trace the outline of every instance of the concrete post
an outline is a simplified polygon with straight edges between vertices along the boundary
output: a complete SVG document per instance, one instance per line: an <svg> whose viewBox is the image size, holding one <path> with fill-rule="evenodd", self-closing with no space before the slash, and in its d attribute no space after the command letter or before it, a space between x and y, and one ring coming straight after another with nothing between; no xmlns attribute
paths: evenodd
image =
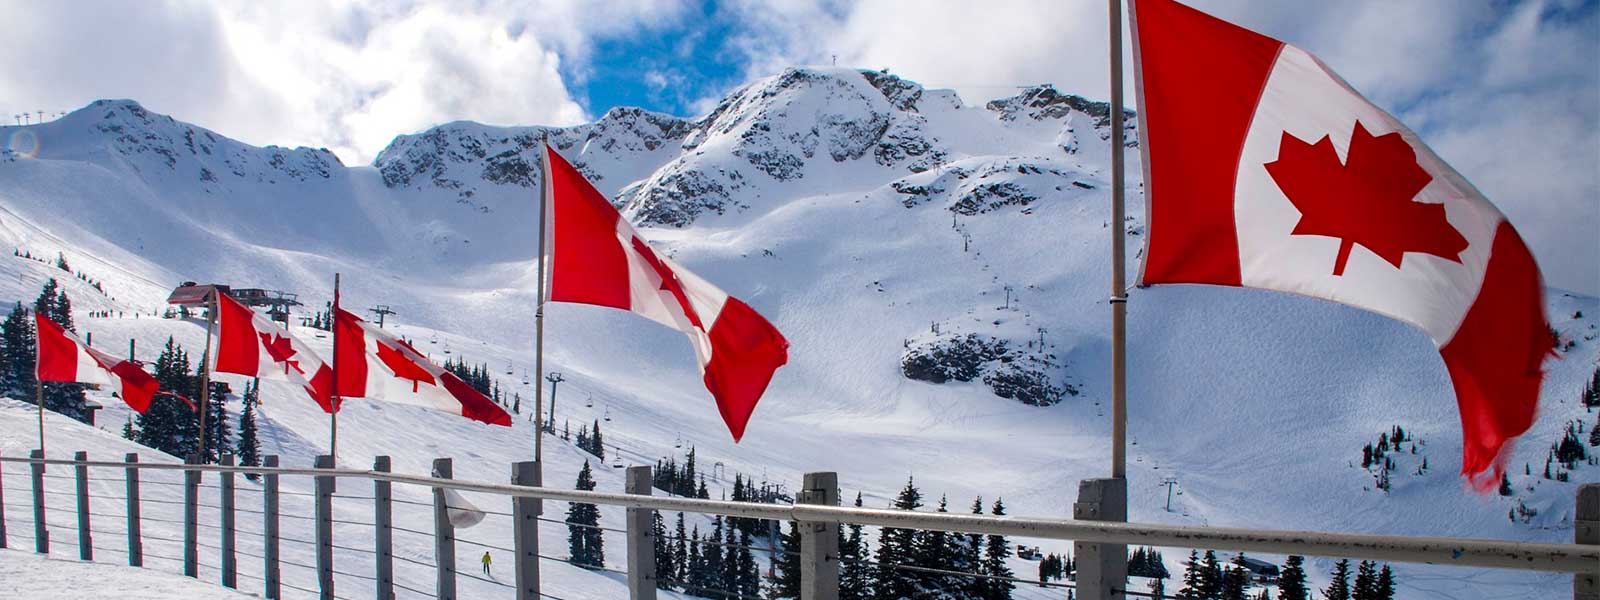
<svg viewBox="0 0 1600 600"><path fill-rule="evenodd" d="M1074 542L1077 568L1077 597L1081 600L1123 600L1127 576L1127 545L1083 542ZM1080 482L1078 500L1073 506L1074 520L1126 522L1127 481L1120 478L1086 479Z"/></svg>
<svg viewBox="0 0 1600 600"><path fill-rule="evenodd" d="M143 566L142 535L139 472L137 465L139 459L137 453L126 453L125 461L128 465L125 469L126 523L129 565L135 567Z"/></svg>
<svg viewBox="0 0 1600 600"><path fill-rule="evenodd" d="M519 498L513 499L513 512L515 563L515 571L518 600L538 600L541 596L539 561L538 517L542 514L542 500L535 498ZM512 484L517 485L539 487L542 482L538 461L514 462L512 469Z"/></svg>
<svg viewBox="0 0 1600 600"><path fill-rule="evenodd" d="M198 548L197 544L198 528L198 492L201 471L185 469L184 474L183 492L184 500L183 533L183 572L186 577L198 578ZM187 464L195 465L200 463L200 455L189 455Z"/></svg>
<svg viewBox="0 0 1600 600"><path fill-rule="evenodd" d="M443 488L434 487L433 492L436 570L436 600L456 600L456 564L454 528L449 519L448 508ZM446 458L438 458L433 461L432 477L451 480L453 474L452 459Z"/></svg>
<svg viewBox="0 0 1600 600"><path fill-rule="evenodd" d="M376 596L376 600L394 600L393 564L392 495L392 483L374 479L374 500L375 546L374 551ZM391 456L377 456L374 460L373 471L386 473L391 471Z"/></svg>
<svg viewBox="0 0 1600 600"><path fill-rule="evenodd" d="M44 476L44 464L36 462L30 464L30 468L34 511L34 521L36 552L40 554L48 554L50 546L48 529L46 523L46 513L43 474ZM42 460L44 457L43 450L32 450L29 458Z"/></svg>
<svg viewBox="0 0 1600 600"><path fill-rule="evenodd" d="M237 589L236 519L235 500L235 473L223 471L220 475L220 502L221 550L220 564L222 586L232 589ZM235 457L230 454L222 454L220 460L222 465L230 467L235 466Z"/></svg>
<svg viewBox="0 0 1600 600"><path fill-rule="evenodd" d="M323 600L335 600L333 571L331 498L335 490L335 478L327 475L316 475L314 479L314 488L315 510L314 508L316 566L320 591L319 597ZM318 455L313 465L318 469L332 469L334 464L332 455Z"/></svg>
<svg viewBox="0 0 1600 600"><path fill-rule="evenodd" d="M627 545L626 549L629 596L631 600L654 600L656 596L656 582L653 522L656 511L652 509L627 508L626 514ZM652 495L652 468L648 466L632 466L626 469L625 493L639 495Z"/></svg>
<svg viewBox="0 0 1600 600"><path fill-rule="evenodd" d="M279 600L281 596L281 586L279 552L280 548L279 525L279 475L270 472L263 474L263 566L264 594L270 600ZM279 457L275 455L265 455L262 461L264 467L276 469L279 465Z"/></svg>
<svg viewBox="0 0 1600 600"><path fill-rule="evenodd" d="M89 511L88 482L88 467L83 463L89 459L86 451L76 451L74 455L74 472L77 512L78 542L80 553L80 560L87 561L93 561L93 553L91 527Z"/></svg>
<svg viewBox="0 0 1600 600"><path fill-rule="evenodd" d="M838 524L802 522L799 528L801 539L800 549L801 581L800 600L837 600L839 596L839 569ZM815 472L804 474L802 487L796 498L796 503L836 506L840 503L836 472Z"/></svg>
<svg viewBox="0 0 1600 600"><path fill-rule="evenodd" d="M1591 483L1580 486L1577 494L1574 526L1574 542L1578 544L1600 545L1600 484ZM1574 600L1600 600L1600 573L1592 572L1574 574Z"/></svg>

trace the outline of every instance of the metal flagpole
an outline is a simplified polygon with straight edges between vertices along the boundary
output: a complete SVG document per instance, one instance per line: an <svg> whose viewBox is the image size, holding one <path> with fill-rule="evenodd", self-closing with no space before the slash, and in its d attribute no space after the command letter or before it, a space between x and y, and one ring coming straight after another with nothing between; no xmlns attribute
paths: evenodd
<svg viewBox="0 0 1600 600"><path fill-rule="evenodd" d="M207 437L207 423L212 363L211 359L212 345L212 338L216 322L216 315L218 308L217 294L222 293L213 285L207 296L208 300L207 309L207 334L202 356L202 367L201 392L198 398L199 430L198 444L200 461L206 463Z"/></svg>
<svg viewBox="0 0 1600 600"><path fill-rule="evenodd" d="M331 424L330 431L330 455L333 466L337 467L337 443L338 423L337 416L340 406L339 398L338 353L337 315L340 308L340 273L335 274L333 303L328 322L332 344L330 367L331 382L329 399Z"/></svg>
<svg viewBox="0 0 1600 600"><path fill-rule="evenodd" d="M542 442L544 425L543 420L543 376L544 316L546 300L546 246L547 224L551 194L548 175L549 163L548 132L541 146L539 221L537 278L538 282L536 314L536 332L535 421L535 467L542 478Z"/></svg>
<svg viewBox="0 0 1600 600"><path fill-rule="evenodd" d="M42 457L44 456L45 446L45 429L44 422L45 416L44 411L42 391L42 381L38 377L38 361L36 352L36 380L35 391L38 419L39 448Z"/></svg>
<svg viewBox="0 0 1600 600"><path fill-rule="evenodd" d="M1111 266L1112 270L1110 303L1112 308L1112 369L1113 387L1112 462L1111 477L1121 479L1126 477L1126 440L1127 418L1126 395L1126 308L1125 255L1125 159L1121 28L1122 0L1109 0L1110 16L1110 91L1112 191L1111 219L1112 223Z"/></svg>

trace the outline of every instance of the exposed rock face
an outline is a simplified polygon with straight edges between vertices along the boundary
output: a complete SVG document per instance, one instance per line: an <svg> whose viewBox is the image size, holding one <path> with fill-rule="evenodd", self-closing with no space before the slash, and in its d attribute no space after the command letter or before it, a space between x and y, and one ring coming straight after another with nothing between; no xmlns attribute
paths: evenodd
<svg viewBox="0 0 1600 600"><path fill-rule="evenodd" d="M1069 197L1096 187L1084 181L1087 175L1046 158L1015 157L1002 159L971 159L951 164L933 172L910 176L889 184L894 190L902 195L901 201L908 209L930 203L943 205L947 210L969 216L989 213L1012 207L1028 210L1034 204L1046 198Z"/></svg>
<svg viewBox="0 0 1600 600"><path fill-rule="evenodd" d="M1012 341L970 333L935 338L910 345L902 356L901 365L903 375L910 379L939 383L980 380L998 396L1037 406L1050 406L1078 393L1075 387L1067 383L1057 381L1059 368L1055 363L1053 355L1031 346L1020 347Z"/></svg>
<svg viewBox="0 0 1600 600"><path fill-rule="evenodd" d="M327 149L267 147L257 148L218 135L208 130L177 121L168 116L152 113L131 100L100 100L72 116L73 120L87 115L92 121L92 128L103 135L110 149L126 158L135 169L162 168L173 174L191 174L200 181L224 186L229 178L260 183L301 182L330 178L343 164Z"/></svg>

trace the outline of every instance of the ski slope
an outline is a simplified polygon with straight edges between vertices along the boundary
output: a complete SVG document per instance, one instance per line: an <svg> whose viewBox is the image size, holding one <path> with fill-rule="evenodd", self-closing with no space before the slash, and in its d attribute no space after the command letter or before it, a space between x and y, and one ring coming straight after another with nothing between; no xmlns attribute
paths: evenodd
<svg viewBox="0 0 1600 600"><path fill-rule="evenodd" d="M647 464L694 444L703 465L796 485L803 471L838 470L845 498L862 490L869 506L883 506L911 476L929 499L947 493L955 507L1002 495L1012 514L1067 515L1079 479L1106 475L1109 450L1108 164L1103 107L1040 87L987 106L964 106L952 93L849 69L796 68L737 89L706 116L690 119L617 108L594 123L567 128L493 127L459 121L400 137L370 166L345 166L318 149L254 148L123 101L100 101L54 122L4 130L8 149L0 157L0 242L52 261L58 252L109 292L65 281L77 311L121 310L111 318L78 317L78 330L115 349L137 339L137 357L149 361L169 335L198 355L205 323L154 318L173 285L188 280L294 291L312 309L330 299L333 273L342 273L349 307L388 304L398 310L389 325L434 358L485 363L531 412L534 255L537 146L546 137L610 195L656 247L765 314L789 338L791 363L779 371L740 444L734 445L718 419L682 335L617 311L563 304L548 308L546 370L562 372L556 420L573 426L599 419L629 464ZM1130 510L1134 521L1556 541L1571 540L1573 494L1578 483L1600 481L1600 467L1579 467L1565 483L1541 478L1543 457L1572 419L1595 422L1576 401L1597 360L1598 300L1549 290L1551 324L1574 345L1549 364L1539 419L1508 458L1515 496L1478 496L1461 483L1459 420L1447 374L1427 336L1393 321L1326 302L1256 291L1176 285L1129 292ZM493 428L407 407L351 401L341 417L340 460L365 465L374 454L392 454L396 470L421 473L437 455L456 458L456 477L504 481L511 461L532 458L530 424ZM899 361L911 341L929 338L936 323L942 332L976 333L1021 344L1041 338L1058 363L1047 375L1080 391L1054 406L1036 407L999 397L981 382L935 384L904 378ZM1562 592L1571 582L1563 577L1401 565L1396 570L1404 598L1539 598ZM301 465L328 448L328 420L291 388L267 385L261 417L264 450ZM1362 446L1396 424L1419 438L1418 455L1400 455L1392 490L1384 494L1359 464ZM0 294L30 302L46 277L65 275L48 263L0 255ZM584 457L567 445L547 442L547 483L569 486ZM8 453L33 445L31 424L12 418L1 431ZM1128 221L1130 264L1137 265L1144 225L1139 215ZM620 471L607 466L596 471L602 489L621 490ZM119 406L101 415L107 429L117 429L127 414ZM1524 523L1506 516L1520 502L1539 513ZM1333 561L1313 558L1307 568L1320 583ZM1132 185L1128 215L1144 214L1140 186ZM1172 512L1166 511L1166 476L1178 479ZM328 345L310 329L295 330L319 349Z"/></svg>

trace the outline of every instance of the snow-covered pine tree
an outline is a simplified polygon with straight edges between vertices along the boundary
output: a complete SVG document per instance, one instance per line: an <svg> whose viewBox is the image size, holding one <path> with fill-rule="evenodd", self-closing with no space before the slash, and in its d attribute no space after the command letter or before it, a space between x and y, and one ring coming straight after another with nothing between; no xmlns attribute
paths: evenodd
<svg viewBox="0 0 1600 600"><path fill-rule="evenodd" d="M1286 559L1279 576L1277 600L1310 600L1303 557L1295 555L1290 555Z"/></svg>
<svg viewBox="0 0 1600 600"><path fill-rule="evenodd" d="M895 567L914 564L917 544L918 532L914 530L887 527L880 530L879 545L875 556L877 564L874 581L874 600L894 600L916 597L918 590L918 578L910 572ZM908 478L908 482L896 498L891 507L900 510L914 510L922 506L920 490L914 485L914 478Z"/></svg>
<svg viewBox="0 0 1600 600"><path fill-rule="evenodd" d="M261 465L260 446L257 431L253 399L254 387L248 382L239 422L239 433L236 445L235 452L239 466L257 466ZM260 479L258 474L245 474L248 479L254 481Z"/></svg>
<svg viewBox="0 0 1600 600"><path fill-rule="evenodd" d="M1249 571L1244 560L1244 552L1237 553L1222 574L1219 596L1221 600L1246 600L1246 596L1249 586Z"/></svg>
<svg viewBox="0 0 1600 600"><path fill-rule="evenodd" d="M1179 597L1186 598L1202 598L1203 579L1201 569L1199 555L1197 550L1192 550L1183 574L1183 586L1179 591Z"/></svg>
<svg viewBox="0 0 1600 600"><path fill-rule="evenodd" d="M707 537L702 549L704 564L703 583L697 584L701 587L716 590L724 589L724 575L726 568L727 554L722 544L724 539L725 521L723 517L719 515L712 518L712 528Z"/></svg>
<svg viewBox="0 0 1600 600"><path fill-rule="evenodd" d="M998 579L986 579L986 593L983 600L1009 600L1016 585L1007 579L997 578L1010 578L1014 575L1005 562L1012 556L1011 546L1005 536L989 535L986 539L985 549L981 573ZM1003 517L1006 513L1002 498L997 498L991 507L990 514Z"/></svg>
<svg viewBox="0 0 1600 600"><path fill-rule="evenodd" d="M1349 579L1349 560L1344 559L1336 563L1331 575L1330 583L1323 591L1324 600L1352 600Z"/></svg>
<svg viewBox="0 0 1600 600"><path fill-rule="evenodd" d="M16 398L33 398L35 380L36 340L33 321L30 312L18 301L0 327L0 367L0 395Z"/></svg>
<svg viewBox="0 0 1600 600"><path fill-rule="evenodd" d="M1223 574L1214 551L1208 549L1204 554L1199 570L1199 582L1197 598L1211 599L1220 598Z"/></svg>
<svg viewBox="0 0 1600 600"><path fill-rule="evenodd" d="M594 504L582 503L570 503L566 521L569 529L569 554L571 562L578 566L588 568L604 567L603 538L599 529L599 510ZM588 491L596 488L589 463L586 460L577 477L575 489Z"/></svg>
<svg viewBox="0 0 1600 600"><path fill-rule="evenodd" d="M675 583L685 582L687 578L686 574L690 563L690 555L688 543L688 535L686 530L684 512L679 512L676 519L675 532L676 538L672 547L674 571L661 576Z"/></svg>
<svg viewBox="0 0 1600 600"><path fill-rule="evenodd" d="M843 537L840 547L840 600L865 600L871 597L871 571L868 565L865 544L862 534L863 525L853 523L846 526L849 533ZM859 508L863 503L862 496L859 491L853 505Z"/></svg>
<svg viewBox="0 0 1600 600"><path fill-rule="evenodd" d="M197 414L187 403L168 395L158 395L153 399L148 411L136 417L139 443L182 459L197 451ZM194 387L190 373L190 363L187 355L170 336L155 364L155 375L161 391L186 395L191 394Z"/></svg>

